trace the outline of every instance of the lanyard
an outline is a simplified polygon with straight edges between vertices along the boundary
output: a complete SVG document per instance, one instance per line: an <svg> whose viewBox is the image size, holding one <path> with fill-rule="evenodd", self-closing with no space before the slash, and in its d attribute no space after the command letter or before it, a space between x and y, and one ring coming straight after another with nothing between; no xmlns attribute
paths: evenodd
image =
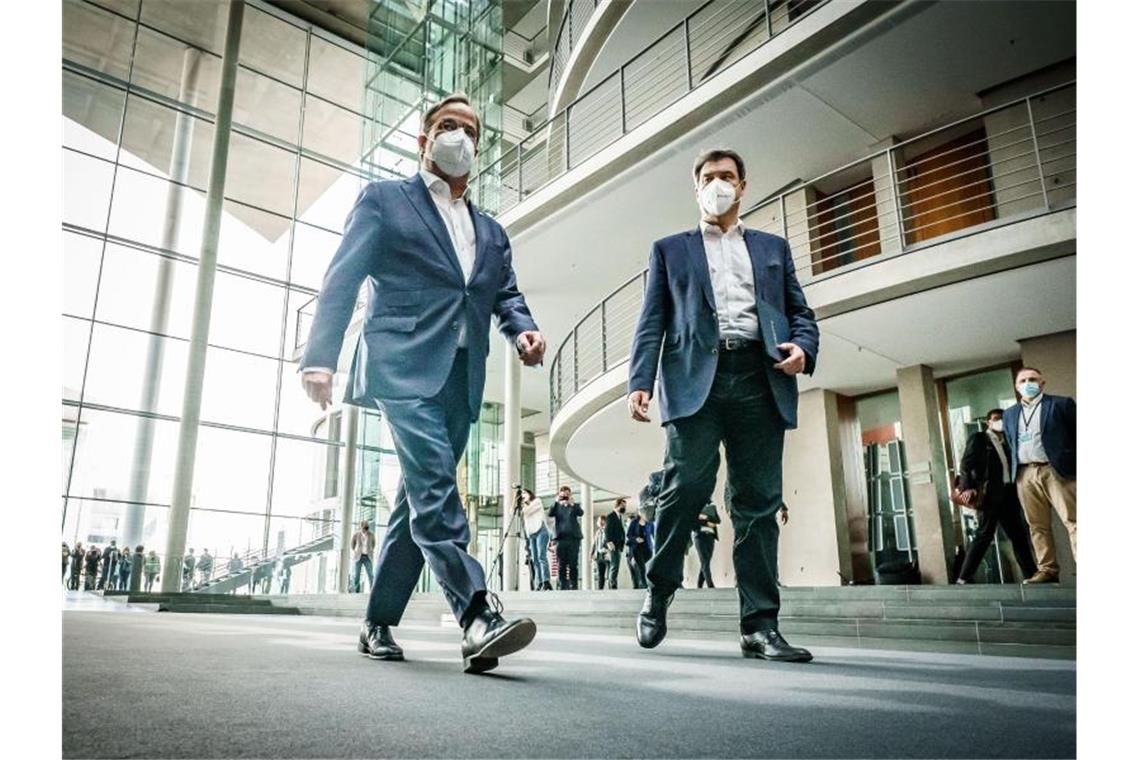
<svg viewBox="0 0 1140 760"><path fill-rule="evenodd" d="M1037 412L1041 408L1042 401L1038 401L1034 406L1027 419L1025 416L1025 410L1023 406L1020 412L1020 419L1027 432L1032 421Z"/></svg>

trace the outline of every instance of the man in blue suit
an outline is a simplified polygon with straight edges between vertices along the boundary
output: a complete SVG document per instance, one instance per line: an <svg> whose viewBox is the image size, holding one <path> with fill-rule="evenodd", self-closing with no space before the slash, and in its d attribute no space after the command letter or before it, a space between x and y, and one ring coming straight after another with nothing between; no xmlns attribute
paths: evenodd
<svg viewBox="0 0 1140 760"><path fill-rule="evenodd" d="M1058 583L1059 572L1052 532L1052 512L1056 511L1068 532L1074 562L1077 556L1076 499L1076 404L1072 398L1042 393L1046 382L1040 370L1024 366L1015 376L1015 386L1021 401L1003 412L1002 426L1010 446L1010 475L1014 482L1029 525L1038 571L1024 583Z"/></svg>
<svg viewBox="0 0 1140 760"><path fill-rule="evenodd" d="M818 327L795 275L793 259L787 241L777 236L744 228L737 215L745 186L745 163L734 150L712 150L698 156L693 171L701 217L699 228L657 240L650 256L645 297L631 352L628 404L633 419L646 423L660 358L659 402L667 439L663 483L656 514L656 551L648 566L649 590L637 623L637 639L643 647L655 647L666 635L666 610L681 583L686 540L713 491L720 462L720 445L725 445L728 474L727 498L735 531L734 559L741 613L742 653L747 657L788 661L810 661L809 651L789 645L778 631L777 545L779 532L775 517L782 501L782 462L784 431L795 427L798 393L795 375L814 370L819 340Z"/></svg>
<svg viewBox="0 0 1140 760"><path fill-rule="evenodd" d="M501 226L466 200L467 184L479 141L480 121L466 96L454 93L425 112L418 140L422 169L405 180L372 182L362 191L348 217L342 241L326 273L301 367L306 393L325 410L331 400L332 377L361 283L367 286L366 314L347 381L346 404L377 405L391 428L403 474L377 566L357 649L373 659L404 659L389 629L398 624L426 560L464 631L462 651L465 672L484 672L497 666L499 658L527 646L536 633L531 619L504 620L500 601L487 591L482 566L466 552L471 533L456 482L456 467L482 403L491 316L528 367L541 363L546 345L517 286L509 241Z"/></svg>

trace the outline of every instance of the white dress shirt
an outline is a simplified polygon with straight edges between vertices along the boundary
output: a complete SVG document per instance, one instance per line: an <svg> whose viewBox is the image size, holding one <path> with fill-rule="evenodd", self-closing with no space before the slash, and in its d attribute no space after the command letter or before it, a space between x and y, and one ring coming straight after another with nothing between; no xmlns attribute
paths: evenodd
<svg viewBox="0 0 1140 760"><path fill-rule="evenodd" d="M739 221L726 232L722 232L718 225L702 221L700 225L716 304L719 331L721 339L730 336L752 340L761 340L756 302L756 290L751 259L744 240L744 225Z"/></svg>
<svg viewBox="0 0 1140 760"><path fill-rule="evenodd" d="M1019 465L1031 463L1048 463L1048 457L1043 445L1041 434L1041 400L1044 395L1039 393L1033 400L1027 402L1023 400L1020 405L1017 430L1017 447Z"/></svg>
<svg viewBox="0 0 1140 760"><path fill-rule="evenodd" d="M449 237L458 259L465 282L469 282L474 268L476 255L476 240L473 220L466 199L469 187L459 199L452 198L451 189L445 180L425 169L420 169L419 174L426 186L442 218ZM467 346L466 320L460 322L458 345L462 348Z"/></svg>

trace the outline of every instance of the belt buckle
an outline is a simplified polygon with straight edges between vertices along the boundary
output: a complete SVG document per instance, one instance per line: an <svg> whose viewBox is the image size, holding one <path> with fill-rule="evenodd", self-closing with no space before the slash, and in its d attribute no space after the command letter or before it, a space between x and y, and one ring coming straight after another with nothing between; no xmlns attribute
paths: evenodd
<svg viewBox="0 0 1140 760"><path fill-rule="evenodd" d="M724 348L728 351L734 351L742 348L746 345L747 341L741 338L735 336L731 336L724 339Z"/></svg>

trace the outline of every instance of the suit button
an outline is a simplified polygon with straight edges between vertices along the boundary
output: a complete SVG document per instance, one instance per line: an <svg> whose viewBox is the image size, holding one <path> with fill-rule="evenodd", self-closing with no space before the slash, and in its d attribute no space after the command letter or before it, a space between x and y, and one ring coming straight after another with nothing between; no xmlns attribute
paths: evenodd
<svg viewBox="0 0 1140 760"><path fill-rule="evenodd" d="M714 348L710 350L712 354L717 354L718 350L715 348Z"/></svg>
<svg viewBox="0 0 1140 760"><path fill-rule="evenodd" d="M453 322L451 325L451 329L453 330L457 330L458 328L458 322Z"/></svg>

